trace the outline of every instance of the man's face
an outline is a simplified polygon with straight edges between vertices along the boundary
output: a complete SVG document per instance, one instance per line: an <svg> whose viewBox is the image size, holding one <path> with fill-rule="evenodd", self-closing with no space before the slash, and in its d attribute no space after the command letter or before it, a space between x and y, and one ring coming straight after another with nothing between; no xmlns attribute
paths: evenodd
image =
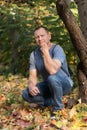
<svg viewBox="0 0 87 130"><path fill-rule="evenodd" d="M37 45L41 46L40 47L44 45L45 44L49 44L50 42L51 36L49 32L48 32L43 28L38 28L40 29L36 30L34 34Z"/></svg>

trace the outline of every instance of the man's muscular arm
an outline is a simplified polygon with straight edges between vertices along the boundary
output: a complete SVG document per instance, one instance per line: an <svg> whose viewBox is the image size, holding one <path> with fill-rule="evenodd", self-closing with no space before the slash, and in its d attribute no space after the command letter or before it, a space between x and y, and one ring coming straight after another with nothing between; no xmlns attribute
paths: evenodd
<svg viewBox="0 0 87 130"><path fill-rule="evenodd" d="M33 96L38 95L36 94L40 93L37 87L36 88L37 80L37 73L35 69L31 70L30 69L29 80L28 86L29 90L29 93Z"/></svg>
<svg viewBox="0 0 87 130"><path fill-rule="evenodd" d="M41 47L42 55L43 57L46 70L51 74L55 74L60 68L61 66L61 62L59 60L53 59L51 57L49 53L49 50L47 45L45 44Z"/></svg>

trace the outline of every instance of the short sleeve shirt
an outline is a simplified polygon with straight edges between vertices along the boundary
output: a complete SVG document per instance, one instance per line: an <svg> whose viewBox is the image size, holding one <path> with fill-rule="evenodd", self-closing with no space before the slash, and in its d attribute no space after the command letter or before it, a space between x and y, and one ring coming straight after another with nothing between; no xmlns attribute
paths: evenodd
<svg viewBox="0 0 87 130"><path fill-rule="evenodd" d="M57 45L53 44L49 51L51 58L56 59L57 59L61 62L62 66L58 71L56 74L57 76L62 77L60 76L69 77L69 74L67 64L66 58L63 48L59 45ZM42 58L41 52L39 48L38 48L30 54L30 70L33 69L37 69L37 70L44 80L47 80L48 76L50 75L47 71L44 65L43 56ZM51 65L50 66L51 68Z"/></svg>

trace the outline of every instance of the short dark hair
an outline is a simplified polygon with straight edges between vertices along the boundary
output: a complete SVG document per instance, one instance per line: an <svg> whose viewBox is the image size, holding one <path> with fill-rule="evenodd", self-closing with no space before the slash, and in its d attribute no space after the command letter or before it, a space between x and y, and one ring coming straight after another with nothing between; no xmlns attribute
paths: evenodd
<svg viewBox="0 0 87 130"><path fill-rule="evenodd" d="M42 25L37 27L36 27L34 31L34 32L39 29L42 28L48 32L49 32L47 27L46 27Z"/></svg>

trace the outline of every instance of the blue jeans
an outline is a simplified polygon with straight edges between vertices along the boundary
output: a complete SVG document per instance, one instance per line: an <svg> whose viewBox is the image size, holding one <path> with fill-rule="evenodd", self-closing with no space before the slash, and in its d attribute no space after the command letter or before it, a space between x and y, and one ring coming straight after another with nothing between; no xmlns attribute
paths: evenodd
<svg viewBox="0 0 87 130"><path fill-rule="evenodd" d="M62 79L58 77L55 75L50 75L47 80L48 81L41 82L37 84L38 90L39 88L40 93L35 96L33 96L30 94L29 93L29 89L27 88L23 91L22 96L24 100L31 103L35 103L39 105L48 106L52 106L54 111L57 110L61 109L63 108L62 97L64 95L68 94L71 90L72 86L69 81L68 78L62 78Z"/></svg>

